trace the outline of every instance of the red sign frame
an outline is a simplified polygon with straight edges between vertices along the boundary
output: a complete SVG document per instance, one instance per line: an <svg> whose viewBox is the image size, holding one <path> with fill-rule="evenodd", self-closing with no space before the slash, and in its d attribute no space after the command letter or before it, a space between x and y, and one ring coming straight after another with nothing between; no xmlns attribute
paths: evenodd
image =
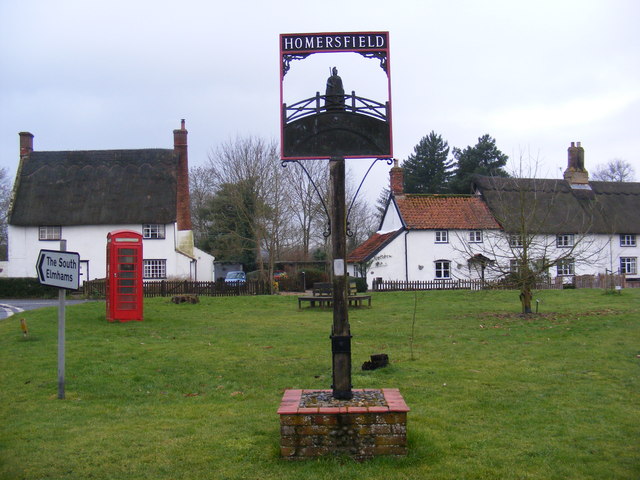
<svg viewBox="0 0 640 480"><path fill-rule="evenodd" d="M333 156L327 154L313 155L292 155L285 153L285 141L286 107L284 101L284 82L285 76L295 61L303 60L310 55L320 53L357 53L365 57L380 60L380 65L387 78L386 122L388 123L388 153L381 154L377 153L352 155L342 155L346 158L393 158L393 142L391 88L391 75L389 41L389 32L383 31L379 32L348 32L280 34L280 115L281 155L282 161L291 161L309 159L327 159Z"/></svg>

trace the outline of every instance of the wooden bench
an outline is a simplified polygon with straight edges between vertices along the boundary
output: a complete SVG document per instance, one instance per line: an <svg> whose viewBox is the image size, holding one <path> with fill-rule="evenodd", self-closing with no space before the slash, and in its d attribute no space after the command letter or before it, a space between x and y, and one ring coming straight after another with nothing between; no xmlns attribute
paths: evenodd
<svg viewBox="0 0 640 480"><path fill-rule="evenodd" d="M298 297L299 310L300 308L301 310L303 302L308 302L311 307L315 307L317 303L319 307L323 308L332 306L333 297L332 284L327 282L316 282L314 284L311 296L302 296ZM350 282L349 289L349 294L347 298L349 306L362 307L365 300L368 302L368 307L371 307L371 295L357 295L357 291L355 282Z"/></svg>

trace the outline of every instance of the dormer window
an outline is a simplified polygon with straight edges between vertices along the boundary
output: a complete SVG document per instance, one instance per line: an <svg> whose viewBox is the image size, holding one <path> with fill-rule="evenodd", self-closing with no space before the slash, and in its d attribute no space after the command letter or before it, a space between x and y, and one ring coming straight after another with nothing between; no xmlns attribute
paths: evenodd
<svg viewBox="0 0 640 480"><path fill-rule="evenodd" d="M142 232L144 239L165 239L165 224L143 224Z"/></svg>
<svg viewBox="0 0 640 480"><path fill-rule="evenodd" d="M44 241L55 240L59 240L62 238L61 233L61 226L39 226L39 240Z"/></svg>
<svg viewBox="0 0 640 480"><path fill-rule="evenodd" d="M514 247L519 248L523 247L523 239L522 235L515 234L511 234L510 236L509 234L509 243L510 247Z"/></svg>
<svg viewBox="0 0 640 480"><path fill-rule="evenodd" d="M637 245L636 240L636 235L634 234L621 234L620 237L620 246L623 247L634 247Z"/></svg>
<svg viewBox="0 0 640 480"><path fill-rule="evenodd" d="M559 234L556 238L556 245L558 248L562 248L573 247L574 245L574 235L572 234Z"/></svg>

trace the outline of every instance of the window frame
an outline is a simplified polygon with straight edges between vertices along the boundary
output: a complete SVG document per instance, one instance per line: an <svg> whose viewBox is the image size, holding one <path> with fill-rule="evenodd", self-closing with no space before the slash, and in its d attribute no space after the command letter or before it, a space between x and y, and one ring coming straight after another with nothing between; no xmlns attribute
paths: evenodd
<svg viewBox="0 0 640 480"><path fill-rule="evenodd" d="M634 234L620 234L620 246L623 247L635 247L637 246L636 235Z"/></svg>
<svg viewBox="0 0 640 480"><path fill-rule="evenodd" d="M435 280L442 280L451 279L451 260L442 259L434 261L435 275ZM446 276L444 275L446 272Z"/></svg>
<svg viewBox="0 0 640 480"><path fill-rule="evenodd" d="M449 243L448 238L448 230L444 229L446 230L435 230L435 241L434 243L444 244Z"/></svg>
<svg viewBox="0 0 640 480"><path fill-rule="evenodd" d="M166 239L166 228L165 224L142 224L142 233L143 239Z"/></svg>
<svg viewBox="0 0 640 480"><path fill-rule="evenodd" d="M39 241L58 241L62 239L62 229L60 225L43 225L38 227L38 237Z"/></svg>
<svg viewBox="0 0 640 480"><path fill-rule="evenodd" d="M521 234L509 234L508 241L510 247L517 248L523 248L524 244L524 240Z"/></svg>
<svg viewBox="0 0 640 480"><path fill-rule="evenodd" d="M637 275L637 257L620 257L620 274L625 275Z"/></svg>
<svg viewBox="0 0 640 480"><path fill-rule="evenodd" d="M563 259L559 261L556 265L556 272L557 276L571 276L575 275L575 262L573 258L566 258L568 259Z"/></svg>
<svg viewBox="0 0 640 480"><path fill-rule="evenodd" d="M574 243L575 239L574 234L559 234L557 235L556 236L556 247L559 248L570 248L574 247Z"/></svg>
<svg viewBox="0 0 640 480"><path fill-rule="evenodd" d="M167 259L143 259L143 279L167 279ZM150 262L159 262L154 264ZM155 270L159 270L156 273Z"/></svg>
<svg viewBox="0 0 640 480"><path fill-rule="evenodd" d="M468 231L468 239L469 243L483 243L483 233L481 229L477 229L473 230Z"/></svg>

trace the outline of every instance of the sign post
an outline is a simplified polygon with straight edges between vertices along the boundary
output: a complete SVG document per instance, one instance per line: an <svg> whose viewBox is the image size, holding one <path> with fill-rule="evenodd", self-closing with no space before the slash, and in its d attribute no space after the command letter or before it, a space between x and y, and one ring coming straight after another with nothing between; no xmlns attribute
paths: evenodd
<svg viewBox="0 0 640 480"><path fill-rule="evenodd" d="M60 240L60 251L40 250L36 267L39 282L44 285L59 287L58 328L58 399L65 399L65 309L66 289L77 290L79 285L79 267L80 263L79 254L74 252L66 252L66 240Z"/></svg>

